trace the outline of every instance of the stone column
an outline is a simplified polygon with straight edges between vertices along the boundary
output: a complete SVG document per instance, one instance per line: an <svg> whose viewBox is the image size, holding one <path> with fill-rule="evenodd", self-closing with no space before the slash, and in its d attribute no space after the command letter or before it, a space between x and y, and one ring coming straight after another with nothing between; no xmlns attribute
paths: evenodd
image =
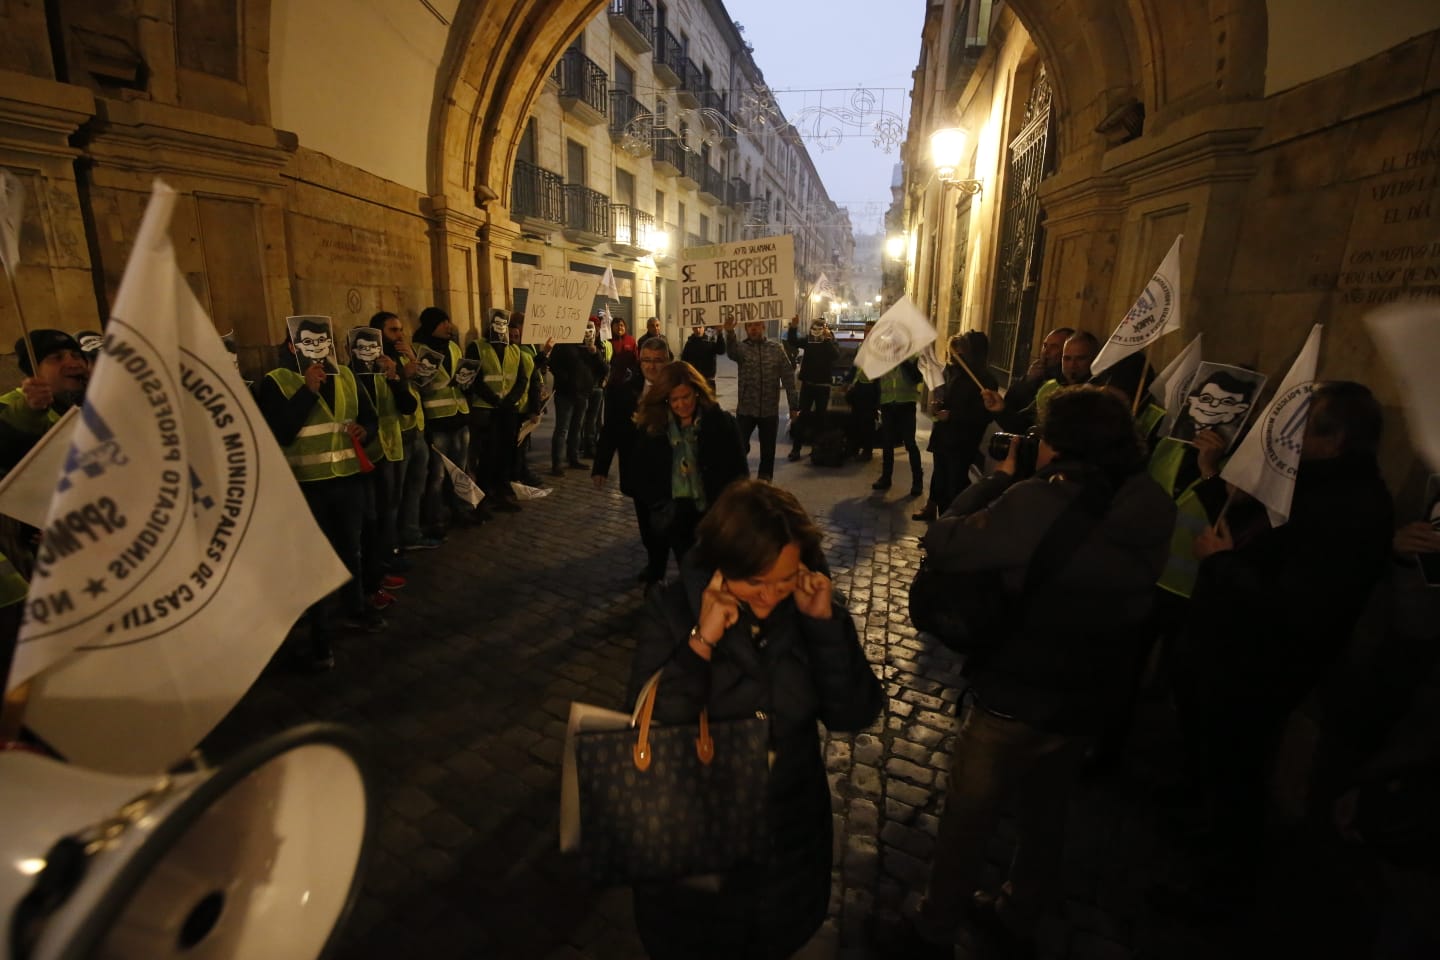
<svg viewBox="0 0 1440 960"><path fill-rule="evenodd" d="M481 238L487 223L486 211L472 207L468 209L455 205L451 199L442 194L430 197L427 212L431 221L430 233L437 305L449 313L463 344L484 335L484 317L493 299L494 284L489 277L488 259Z"/></svg>

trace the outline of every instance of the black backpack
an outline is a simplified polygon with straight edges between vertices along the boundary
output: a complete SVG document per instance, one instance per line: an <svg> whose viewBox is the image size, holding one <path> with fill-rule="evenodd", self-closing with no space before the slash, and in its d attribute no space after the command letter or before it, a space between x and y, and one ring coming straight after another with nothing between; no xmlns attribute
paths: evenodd
<svg viewBox="0 0 1440 960"><path fill-rule="evenodd" d="M979 657L999 647L1019 626L1027 598L1058 574L1106 514L1113 496L1113 489L1098 475L1085 476L1083 489L1058 516L1034 550L1018 594L1006 587L1001 570L941 571L929 556L925 557L910 588L909 611L916 629L938 636L946 646L969 657Z"/></svg>

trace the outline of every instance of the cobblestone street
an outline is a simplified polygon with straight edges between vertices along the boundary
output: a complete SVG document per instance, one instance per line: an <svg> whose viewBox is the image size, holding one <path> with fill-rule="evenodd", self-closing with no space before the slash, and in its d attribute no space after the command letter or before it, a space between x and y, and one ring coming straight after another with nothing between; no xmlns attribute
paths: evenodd
<svg viewBox="0 0 1440 960"><path fill-rule="evenodd" d="M630 505L612 482L598 494L584 471L569 471L548 497L478 528L456 532L439 550L411 553L415 568L384 633L344 638L334 673L318 677L268 672L206 745L217 759L273 732L310 720L336 721L357 728L368 743L380 824L360 899L339 955L344 958L527 958L627 960L644 956L634 932L628 889L592 889L556 848L559 766L568 708L574 699L621 708L641 593L632 576L643 562ZM826 741L836 833L834 887L823 955L844 958L878 957L866 938L871 917L893 915L923 887L944 787L961 681L955 656L918 641L906 612L907 588L919 560L917 502L904 497L904 483L883 496L869 490L878 466L852 463L830 471L785 461L783 439L775 482L794 491L822 523L836 586L847 594L869 659L888 686L888 707L871 730ZM1054 955L1091 960L1233 956L1212 939L1149 918L1143 893L1167 855L1135 785L1118 778L1086 782L1073 804L1067 867L1068 908L1052 944ZM548 467L548 430L543 427L532 464ZM996 839L996 860L1007 857L1003 836Z"/></svg>

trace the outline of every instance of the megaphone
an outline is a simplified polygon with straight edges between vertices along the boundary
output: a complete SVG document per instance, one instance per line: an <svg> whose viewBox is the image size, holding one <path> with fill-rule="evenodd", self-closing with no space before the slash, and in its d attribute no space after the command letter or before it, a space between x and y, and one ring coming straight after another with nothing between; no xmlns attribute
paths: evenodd
<svg viewBox="0 0 1440 960"><path fill-rule="evenodd" d="M309 960L329 954L357 897L375 820L354 734L339 726L315 724L297 727L247 749L217 769L158 777L119 776L83 769L34 754L13 751L0 754L0 914L7 918L0 956L9 960L220 960L226 958Z"/></svg>

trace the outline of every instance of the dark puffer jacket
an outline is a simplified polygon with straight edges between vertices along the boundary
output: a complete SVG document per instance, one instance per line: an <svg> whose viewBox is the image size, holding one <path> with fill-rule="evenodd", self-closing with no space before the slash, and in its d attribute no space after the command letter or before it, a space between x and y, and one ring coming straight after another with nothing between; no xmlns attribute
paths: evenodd
<svg viewBox="0 0 1440 960"><path fill-rule="evenodd" d="M747 611L723 636L708 663L691 650L687 635L698 619L701 594L713 575L689 556L678 580L654 593L638 634L628 702L655 671L664 668L654 715L658 723L694 723L703 705L715 722L764 715L770 719L774 757L768 801L773 850L768 864L727 874L718 893L672 884L650 884L635 889L636 922L648 954L656 960L778 960L794 953L814 934L826 916L830 890L832 836L830 799L816 721L835 731L854 731L868 726L879 714L884 693L863 654L851 615L837 602L828 621L800 615L792 598L783 601L762 624Z"/></svg>

